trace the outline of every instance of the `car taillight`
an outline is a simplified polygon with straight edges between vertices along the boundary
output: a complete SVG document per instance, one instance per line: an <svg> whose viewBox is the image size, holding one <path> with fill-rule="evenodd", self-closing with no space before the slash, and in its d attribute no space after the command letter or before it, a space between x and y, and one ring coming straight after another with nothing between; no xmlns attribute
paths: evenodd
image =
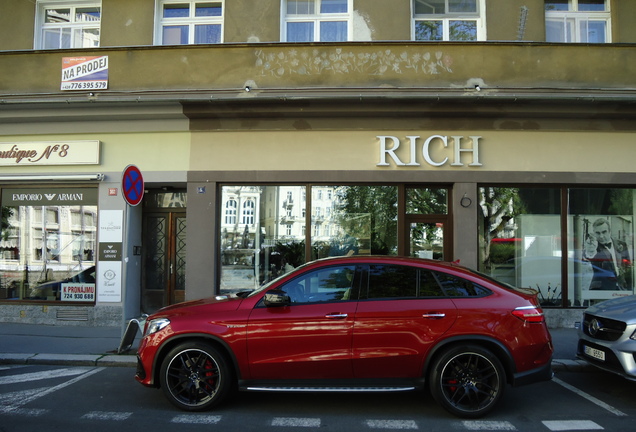
<svg viewBox="0 0 636 432"><path fill-rule="evenodd" d="M542 309L538 307L534 306L526 306L522 307L519 307L512 311L512 314L523 321L533 323L539 323L544 322L545 318Z"/></svg>

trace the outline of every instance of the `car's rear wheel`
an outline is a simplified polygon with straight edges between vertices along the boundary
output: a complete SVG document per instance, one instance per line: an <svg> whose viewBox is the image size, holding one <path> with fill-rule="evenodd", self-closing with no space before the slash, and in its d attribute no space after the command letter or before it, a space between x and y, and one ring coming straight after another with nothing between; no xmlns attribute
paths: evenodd
<svg viewBox="0 0 636 432"><path fill-rule="evenodd" d="M160 383L165 395L175 406L188 411L200 411L210 409L225 399L231 387L231 375L229 366L223 355L212 347L201 343L187 343L178 346L171 350L165 358L162 364L160 374Z"/></svg>
<svg viewBox="0 0 636 432"><path fill-rule="evenodd" d="M451 348L436 359L431 370L430 381L430 389L433 396L438 403L448 411L458 416L466 418L479 418L493 409L502 396L505 388L505 373L502 365L498 358L490 351L479 346L468 345Z"/></svg>

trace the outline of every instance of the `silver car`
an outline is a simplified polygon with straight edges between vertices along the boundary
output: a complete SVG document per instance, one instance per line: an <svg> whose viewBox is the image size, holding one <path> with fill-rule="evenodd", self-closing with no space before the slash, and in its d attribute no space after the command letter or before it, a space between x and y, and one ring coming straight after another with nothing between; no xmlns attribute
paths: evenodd
<svg viewBox="0 0 636 432"><path fill-rule="evenodd" d="M630 380L636 381L636 295L633 295L602 302L587 309L584 313L583 323L579 331L579 339L577 353L577 357L595 366L607 371L618 374Z"/></svg>

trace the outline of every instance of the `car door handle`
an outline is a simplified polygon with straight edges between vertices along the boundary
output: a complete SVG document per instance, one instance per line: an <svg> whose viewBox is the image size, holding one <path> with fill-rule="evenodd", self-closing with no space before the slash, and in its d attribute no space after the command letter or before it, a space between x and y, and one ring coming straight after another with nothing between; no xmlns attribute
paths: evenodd
<svg viewBox="0 0 636 432"><path fill-rule="evenodd" d="M332 320L341 319L346 319L348 316L348 314L334 313L330 313L332 314L327 314L325 317L328 319L334 319Z"/></svg>
<svg viewBox="0 0 636 432"><path fill-rule="evenodd" d="M423 318L434 319L440 319L445 318L446 314L444 313L433 312L429 312L422 315Z"/></svg>

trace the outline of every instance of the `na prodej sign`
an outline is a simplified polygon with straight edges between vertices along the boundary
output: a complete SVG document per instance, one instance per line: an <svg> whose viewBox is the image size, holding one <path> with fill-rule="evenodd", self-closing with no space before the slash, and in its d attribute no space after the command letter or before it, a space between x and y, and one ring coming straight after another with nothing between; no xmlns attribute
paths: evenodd
<svg viewBox="0 0 636 432"><path fill-rule="evenodd" d="M104 90L108 88L108 56L87 56L85 57L63 57L62 63L61 90Z"/></svg>

